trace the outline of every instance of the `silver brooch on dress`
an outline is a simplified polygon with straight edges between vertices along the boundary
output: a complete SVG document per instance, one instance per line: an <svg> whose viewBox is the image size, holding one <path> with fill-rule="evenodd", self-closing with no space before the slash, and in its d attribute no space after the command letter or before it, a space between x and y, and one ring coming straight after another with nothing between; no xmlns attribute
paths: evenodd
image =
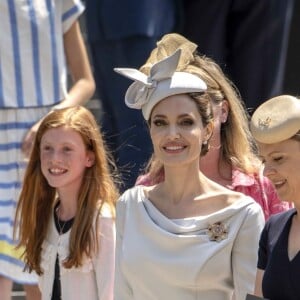
<svg viewBox="0 0 300 300"><path fill-rule="evenodd" d="M216 222L208 227L208 235L210 240L212 241L216 241L218 242L227 238L228 234L228 229L226 225L220 222Z"/></svg>

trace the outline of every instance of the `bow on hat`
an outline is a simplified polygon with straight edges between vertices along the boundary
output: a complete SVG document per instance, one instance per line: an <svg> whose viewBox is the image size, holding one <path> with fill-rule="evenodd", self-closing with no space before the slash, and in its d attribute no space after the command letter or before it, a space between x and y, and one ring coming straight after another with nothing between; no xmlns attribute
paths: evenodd
<svg viewBox="0 0 300 300"><path fill-rule="evenodd" d="M149 78L143 73L136 69L130 68L115 68L114 70L118 73L127 77L135 81L131 86L131 90L135 90L136 96L133 102L126 101L126 103L129 107L137 109L141 109L144 104L146 104L153 90L157 86L157 82L167 78L171 78L176 70L180 56L182 50L178 49L174 54L158 62L151 67Z"/></svg>
<svg viewBox="0 0 300 300"><path fill-rule="evenodd" d="M125 102L128 107L136 109L142 109L145 119L148 120L152 109L158 102L167 97L172 95L191 92L202 92L206 90L206 85L202 79L195 75L185 72L175 72L181 55L181 50L179 49L168 57L156 63L151 67L149 76L148 76L136 69L128 68L115 68L114 70L118 73L135 81L128 89L125 96Z"/></svg>

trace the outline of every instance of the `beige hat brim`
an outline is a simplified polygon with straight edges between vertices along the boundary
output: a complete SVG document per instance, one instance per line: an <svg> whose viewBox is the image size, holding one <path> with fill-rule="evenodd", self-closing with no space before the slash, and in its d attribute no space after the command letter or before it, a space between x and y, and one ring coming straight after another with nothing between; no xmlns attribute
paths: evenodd
<svg viewBox="0 0 300 300"><path fill-rule="evenodd" d="M282 95L273 98L265 102L258 107L254 113L251 119L250 125L250 129L254 137L257 141L261 143L268 144L277 143L288 139L295 135L300 129L300 100L295 97L288 95Z"/></svg>
<svg viewBox="0 0 300 300"><path fill-rule="evenodd" d="M149 120L153 107L162 100L168 97L173 95L189 93L198 92L202 92L206 91L207 86L200 78L195 75L189 73L181 72L175 72L171 78L167 78L163 80L157 82L156 86L152 89L150 88L147 93L147 99L142 107L142 112L145 119ZM125 101L128 106L132 105L137 97L139 91L144 89L144 86L137 82L134 82L128 89L125 96Z"/></svg>
<svg viewBox="0 0 300 300"><path fill-rule="evenodd" d="M125 102L128 107L136 109L142 109L143 116L147 120L149 120L153 107L159 102L165 98L173 95L200 92L204 92L208 89L206 83L196 75L186 72L177 72L176 70L181 54L181 49L179 49L168 57L158 62L151 67L149 76L148 77L138 70L126 68L115 68L114 70L120 74L134 80L127 90L125 97Z"/></svg>

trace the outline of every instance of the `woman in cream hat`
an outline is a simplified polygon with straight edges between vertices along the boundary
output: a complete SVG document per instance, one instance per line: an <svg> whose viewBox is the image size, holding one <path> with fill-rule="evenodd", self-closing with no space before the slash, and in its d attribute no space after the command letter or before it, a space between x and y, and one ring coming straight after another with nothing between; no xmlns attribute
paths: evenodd
<svg viewBox="0 0 300 300"><path fill-rule="evenodd" d="M139 185L125 192L118 201L116 223L117 230L115 300L141 299L146 300L155 299L190 300L195 299L218 300L230 300L234 292L236 300L244 300L247 292L253 291L255 278L257 254L256 247L264 221L262 210L252 198L230 190L212 181L199 170L200 154L204 157L208 150L213 128L212 109L205 81L191 70L176 71L184 49L178 49L169 56L164 57L149 67L147 74L134 69L117 69L118 72L134 80L133 84L127 90L125 101L129 107L142 110L143 116L148 123L155 154L163 165L164 171L164 181L148 187Z"/></svg>
<svg viewBox="0 0 300 300"><path fill-rule="evenodd" d="M259 296L263 296L272 300L292 300L300 299L300 287L299 283L300 273L300 191L299 187L300 181L300 100L295 97L287 95L283 95L271 99L262 104L254 113L251 122L251 130L254 137L258 142L260 155L265 166L264 171L265 175L270 178L277 190L278 194L281 199L294 204L295 208L283 213L278 214L271 217L266 224L261 236L259 246L259 254L255 293Z"/></svg>
<svg viewBox="0 0 300 300"><path fill-rule="evenodd" d="M255 142L249 130L249 120L238 94L232 84L226 77L218 65L212 60L197 53L197 45L191 42L179 34L167 34L158 43L157 47L152 52L145 65L141 67L141 71L148 75L151 66L157 62L170 55L179 48L182 52L176 71L184 71L195 74L204 80L207 86L207 90L206 94L212 104L214 115L214 130L210 145L209 151L204 157L200 158L201 170L207 177L224 186L232 190L240 192L252 197L255 201L261 205L266 220L273 214L284 211L290 208L288 203L280 201L274 188L270 181L262 174L262 166L260 161L257 156L253 146ZM153 157L146 171L146 175L142 175L137 179L137 184L142 185L151 185L156 184L164 180L164 171L162 163L155 157Z"/></svg>

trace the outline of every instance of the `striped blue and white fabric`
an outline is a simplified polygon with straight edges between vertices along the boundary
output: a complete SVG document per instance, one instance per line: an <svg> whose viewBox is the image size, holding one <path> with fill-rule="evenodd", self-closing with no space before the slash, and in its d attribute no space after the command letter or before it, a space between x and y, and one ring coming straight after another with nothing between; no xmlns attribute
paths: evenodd
<svg viewBox="0 0 300 300"><path fill-rule="evenodd" d="M65 98L66 94L66 90L67 72L65 62L63 43L63 35L70 27L82 12L84 8L80 0L0 0L0 7L0 107L34 107L54 104Z"/></svg>
<svg viewBox="0 0 300 300"><path fill-rule="evenodd" d="M41 107L43 108L10 109L0 110L0 200L0 274L17 282L30 284L37 282L36 275L23 272L24 264L20 259L21 250L15 251L15 242L13 239L13 230L15 210L18 197L20 190L22 178L25 170L26 164L25 158L20 150L22 140L28 129L49 111L50 107Z"/></svg>
<svg viewBox="0 0 300 300"><path fill-rule="evenodd" d="M65 62L63 42L63 35L85 10L80 0L0 0L0 7L0 274L16 282L32 284L38 282L35 275L23 272L24 263L19 258L21 254L14 249L13 232L14 214L26 163L20 149L22 141L28 129L49 111L52 106L65 98L67 91L67 68Z"/></svg>

